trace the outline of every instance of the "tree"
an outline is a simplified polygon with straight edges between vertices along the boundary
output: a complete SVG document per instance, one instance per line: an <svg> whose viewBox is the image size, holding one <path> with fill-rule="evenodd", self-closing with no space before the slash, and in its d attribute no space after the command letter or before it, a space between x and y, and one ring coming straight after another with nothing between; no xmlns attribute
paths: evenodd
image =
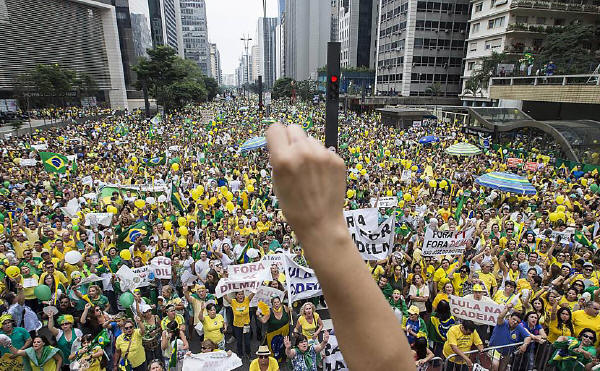
<svg viewBox="0 0 600 371"><path fill-rule="evenodd" d="M573 24L556 30L552 33L547 35L542 43L538 59L541 65L552 62L556 65L558 74L567 74L588 73L596 67L600 62L598 57L594 55L592 40L597 39L599 35L595 35L595 29L593 25Z"/></svg>
<svg viewBox="0 0 600 371"><path fill-rule="evenodd" d="M67 93L71 92L76 81L76 73L72 70L60 67L60 64L38 64L32 71L23 74L17 77L17 83L23 92L27 91L37 93L40 97L41 103L47 103L47 101L52 101L57 104L59 100L64 103Z"/></svg>
<svg viewBox="0 0 600 371"><path fill-rule="evenodd" d="M218 82L214 78L206 76L203 77L205 87L206 87L207 92L208 96L208 100L210 100L214 99L219 92Z"/></svg>
<svg viewBox="0 0 600 371"><path fill-rule="evenodd" d="M294 80L288 77L284 77L276 80L274 83L272 90L272 98L275 99L287 98L291 98L292 94L292 81Z"/></svg>
<svg viewBox="0 0 600 371"><path fill-rule="evenodd" d="M440 83L438 82L436 82L426 88L426 92L430 94L432 96L439 96L442 92L442 87Z"/></svg>
<svg viewBox="0 0 600 371"><path fill-rule="evenodd" d="M465 83L465 87L463 91L463 94L469 94L476 98L477 94L477 93L481 91L480 80L479 80L472 77L468 79L467 79Z"/></svg>
<svg viewBox="0 0 600 371"><path fill-rule="evenodd" d="M77 90L80 97L86 97L95 96L98 91L98 87L96 82L93 77L85 73L81 73L77 78L75 82L75 86Z"/></svg>
<svg viewBox="0 0 600 371"><path fill-rule="evenodd" d="M313 96L318 93L316 85L316 81L308 80L304 80L300 81L296 81L296 86L297 96L301 99L305 101L312 100Z"/></svg>

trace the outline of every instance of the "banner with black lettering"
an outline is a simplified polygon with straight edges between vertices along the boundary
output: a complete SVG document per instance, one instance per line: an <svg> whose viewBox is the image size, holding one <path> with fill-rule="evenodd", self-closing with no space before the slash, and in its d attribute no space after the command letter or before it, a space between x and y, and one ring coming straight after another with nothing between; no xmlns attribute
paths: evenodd
<svg viewBox="0 0 600 371"><path fill-rule="evenodd" d="M342 354L339 348L337 338L334 330L331 330L329 340L325 348L325 357L323 361L323 371L336 371L349 370L346 364Z"/></svg>
<svg viewBox="0 0 600 371"><path fill-rule="evenodd" d="M477 300L473 298L468 299L468 298L450 295L450 308L452 315L457 318L473 321L478 324L484 324L494 326L497 324L498 315L503 311L505 305L497 304L489 299L485 301L483 300Z"/></svg>
<svg viewBox="0 0 600 371"><path fill-rule="evenodd" d="M298 264L294 261L292 256L285 254L283 254L286 273L286 282L290 304L298 300L306 299L322 295L321 287L313 270L307 267L304 267Z"/></svg>
<svg viewBox="0 0 600 371"><path fill-rule="evenodd" d="M470 228L460 231L441 231L437 230L435 231L430 228L426 230L425 235L422 252L423 256L457 255L462 254L466 247L467 241L471 239L475 228Z"/></svg>
<svg viewBox="0 0 600 371"><path fill-rule="evenodd" d="M360 209L344 211L344 217L346 221L348 230L352 233L359 227L369 232L377 229L378 225L378 210L375 208L366 208L364 209Z"/></svg>
<svg viewBox="0 0 600 371"><path fill-rule="evenodd" d="M364 260L382 260L388 257L393 249L395 232L394 228L395 224L395 215L392 215L385 220L378 228L371 232L369 232L357 226L356 232L351 234L359 252Z"/></svg>

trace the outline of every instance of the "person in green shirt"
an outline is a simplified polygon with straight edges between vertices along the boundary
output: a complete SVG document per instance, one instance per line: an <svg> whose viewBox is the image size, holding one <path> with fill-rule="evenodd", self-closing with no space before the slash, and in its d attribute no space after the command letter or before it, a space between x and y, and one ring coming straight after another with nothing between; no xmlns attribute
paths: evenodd
<svg viewBox="0 0 600 371"><path fill-rule="evenodd" d="M1 328L0 333L8 336L11 340L14 347L19 350L23 350L29 347L32 343L31 337L27 330L21 327L15 327L12 315L8 314L5 314L0 317ZM0 346L0 356L1 356L3 365L6 366L7 362L14 365L15 369L19 369L24 366L23 360L21 357L13 355L8 347Z"/></svg>

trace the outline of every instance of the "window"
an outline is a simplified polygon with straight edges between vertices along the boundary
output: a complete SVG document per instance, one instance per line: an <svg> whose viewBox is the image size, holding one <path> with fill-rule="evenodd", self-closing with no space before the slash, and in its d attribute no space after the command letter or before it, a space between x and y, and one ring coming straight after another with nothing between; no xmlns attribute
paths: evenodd
<svg viewBox="0 0 600 371"><path fill-rule="evenodd" d="M474 12L478 12L482 11L482 7L483 3L481 2L476 4L475 4L474 8Z"/></svg>
<svg viewBox="0 0 600 371"><path fill-rule="evenodd" d="M490 8L493 8L495 6L496 0L490 0Z"/></svg>
<svg viewBox="0 0 600 371"><path fill-rule="evenodd" d="M498 39L494 39L486 41L485 45L485 49L488 50L492 50L500 47L501 45L502 39L500 38L496 38Z"/></svg>
<svg viewBox="0 0 600 371"><path fill-rule="evenodd" d="M475 66L475 62L468 62L468 67L466 68L470 71L473 70Z"/></svg>
<svg viewBox="0 0 600 371"><path fill-rule="evenodd" d="M479 32L480 24L481 23L474 23L472 26L472 33L476 33Z"/></svg>
<svg viewBox="0 0 600 371"><path fill-rule="evenodd" d="M477 42L470 42L469 45L469 51L476 51L477 49Z"/></svg>
<svg viewBox="0 0 600 371"><path fill-rule="evenodd" d="M503 16L504 17L493 18L495 19L490 19L488 22L488 29L492 29L501 27L503 26L505 17Z"/></svg>
<svg viewBox="0 0 600 371"><path fill-rule="evenodd" d="M564 26L565 24L565 19L562 19L558 18L554 20L554 25L557 26Z"/></svg>
<svg viewBox="0 0 600 371"><path fill-rule="evenodd" d="M544 17L537 17L536 22L538 24L542 25L546 24L546 18Z"/></svg>
<svg viewBox="0 0 600 371"><path fill-rule="evenodd" d="M528 17L526 16L516 16L516 23L519 24L526 24L528 20Z"/></svg>

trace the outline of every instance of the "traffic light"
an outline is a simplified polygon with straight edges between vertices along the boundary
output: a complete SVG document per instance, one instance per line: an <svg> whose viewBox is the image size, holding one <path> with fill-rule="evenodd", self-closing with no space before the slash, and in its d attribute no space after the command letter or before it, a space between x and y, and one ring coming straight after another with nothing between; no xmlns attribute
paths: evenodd
<svg viewBox="0 0 600 371"><path fill-rule="evenodd" d="M339 98L339 76L334 74L329 77L328 92L328 100L332 101L340 99Z"/></svg>

